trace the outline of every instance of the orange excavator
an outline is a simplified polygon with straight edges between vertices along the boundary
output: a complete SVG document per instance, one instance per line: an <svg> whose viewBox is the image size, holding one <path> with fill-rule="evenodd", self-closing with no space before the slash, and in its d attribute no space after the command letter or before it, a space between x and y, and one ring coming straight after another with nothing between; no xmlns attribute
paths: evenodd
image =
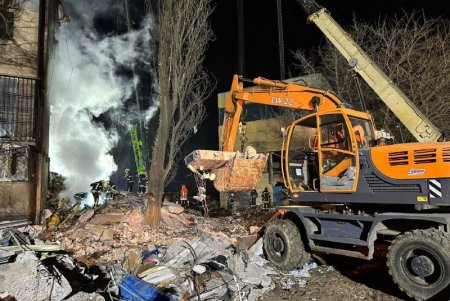
<svg viewBox="0 0 450 301"><path fill-rule="evenodd" d="M292 123L285 132L282 146L282 171L284 183L290 192L291 198L289 205L280 207L278 216L265 227L263 240L266 257L279 267L287 269L301 265L308 260L310 252L329 253L369 260L373 259L376 244L389 245L387 256L387 266L394 282L409 296L417 300L425 300L449 296L450 284L450 142L435 142L440 134L424 117L414 106L408 106L407 120L417 124L408 128L416 130L419 142L389 145L379 145L371 114L354 110L332 92L296 84L257 78L251 80L235 75L225 105L221 151L196 150L185 158L185 162L190 169L214 181L215 188L223 192L249 191L255 187L259 181L268 156L249 149L243 153L232 152L245 102L302 110L308 113ZM243 89L247 80L260 88L251 90ZM406 104L398 93L397 105ZM375 69L370 75L373 79L378 76Z"/></svg>
<svg viewBox="0 0 450 301"><path fill-rule="evenodd" d="M264 237L264 247L267 257L280 268L290 268L301 265L308 259L308 252L320 252L344 255L369 260L373 258L376 243L390 244L387 261L390 274L401 289L418 300L425 300L448 288L450 280L450 142L411 143L382 146L378 145L371 114L352 109L332 92L310 87L259 78L248 80L236 75L226 101L222 141L223 151L197 150L184 158L190 169L206 173L218 190L223 192L248 191L256 187L267 159L266 155L249 152L241 153L233 151L241 113L245 102L298 109L310 113L290 124L286 132L282 147L282 169L284 182L291 195L290 205L279 208L283 214L266 226ZM244 81L249 81L262 89L244 90Z"/></svg>

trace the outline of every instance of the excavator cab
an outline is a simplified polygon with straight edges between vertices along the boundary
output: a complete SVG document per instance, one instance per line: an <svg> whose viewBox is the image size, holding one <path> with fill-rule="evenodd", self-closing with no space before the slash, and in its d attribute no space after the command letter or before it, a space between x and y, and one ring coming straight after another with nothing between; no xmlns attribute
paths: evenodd
<svg viewBox="0 0 450 301"><path fill-rule="evenodd" d="M340 108L335 110L311 114L296 121L289 127L287 135L283 144L283 151L284 167L283 172L286 186L293 192L309 191L326 192L355 192L357 183L359 160L358 149L373 146L375 140L373 127L370 115L344 108Z"/></svg>

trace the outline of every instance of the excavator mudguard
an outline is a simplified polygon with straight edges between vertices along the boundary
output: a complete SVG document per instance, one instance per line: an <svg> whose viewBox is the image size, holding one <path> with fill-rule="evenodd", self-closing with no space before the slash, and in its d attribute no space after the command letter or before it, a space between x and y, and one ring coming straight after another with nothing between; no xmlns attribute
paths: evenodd
<svg viewBox="0 0 450 301"><path fill-rule="evenodd" d="M221 192L237 192L248 191L255 189L261 178L269 154L258 154L252 151L243 153L237 152L226 152L207 150L197 150L185 157L185 162L188 167L201 171L207 171L215 175L213 182L216 189Z"/></svg>

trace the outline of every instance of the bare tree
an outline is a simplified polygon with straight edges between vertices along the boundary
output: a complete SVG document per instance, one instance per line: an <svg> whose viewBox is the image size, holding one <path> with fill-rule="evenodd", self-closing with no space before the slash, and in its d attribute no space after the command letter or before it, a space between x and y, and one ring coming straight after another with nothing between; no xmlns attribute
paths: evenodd
<svg viewBox="0 0 450 301"><path fill-rule="evenodd" d="M368 54L376 63L428 118L443 132L448 132L450 128L450 101L448 97L450 90L450 83L448 79L450 75L450 21L442 18L427 19L422 10L410 13L404 12L402 16L391 19L383 19L374 24L354 19L353 25L349 32L352 37ZM295 54L300 68L311 73L311 65L315 71L323 73L337 94L355 107L360 108L359 101L354 84L354 75L347 63L333 45L329 43L308 56L298 50ZM377 126L385 129L394 134L399 141L402 135L405 141L414 141L413 136L404 128L393 114L381 101L369 86L361 80L365 103L368 109L374 116Z"/></svg>
<svg viewBox="0 0 450 301"><path fill-rule="evenodd" d="M177 161L182 145L193 135L195 130L205 117L205 111L204 102L211 93L213 87L206 72L203 67L204 55L208 42L212 37L212 33L208 19L213 10L210 4L210 0L161 0L158 4L158 20L157 24L158 46L157 78L159 89L159 125L152 152L152 160L150 168L149 201L145 217L145 222L154 228L159 227L160 217L160 203L165 185Z"/></svg>

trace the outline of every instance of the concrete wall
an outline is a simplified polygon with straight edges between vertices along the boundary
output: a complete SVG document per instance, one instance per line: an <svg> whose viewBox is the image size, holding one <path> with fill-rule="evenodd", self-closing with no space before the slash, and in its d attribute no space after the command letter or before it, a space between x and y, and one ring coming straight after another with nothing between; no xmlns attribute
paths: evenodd
<svg viewBox="0 0 450 301"><path fill-rule="evenodd" d="M31 77L37 77L37 64L38 32L38 25L39 15L37 10L22 9L15 12L16 16L14 19L14 30L13 37L14 41L8 41L2 40L0 47L0 73L11 75Z"/></svg>
<svg viewBox="0 0 450 301"><path fill-rule="evenodd" d="M0 220L9 220L22 219L29 218L30 220L34 220L35 210L34 193L35 189L35 184L28 182L0 182L0 193L1 197L0 202Z"/></svg>

